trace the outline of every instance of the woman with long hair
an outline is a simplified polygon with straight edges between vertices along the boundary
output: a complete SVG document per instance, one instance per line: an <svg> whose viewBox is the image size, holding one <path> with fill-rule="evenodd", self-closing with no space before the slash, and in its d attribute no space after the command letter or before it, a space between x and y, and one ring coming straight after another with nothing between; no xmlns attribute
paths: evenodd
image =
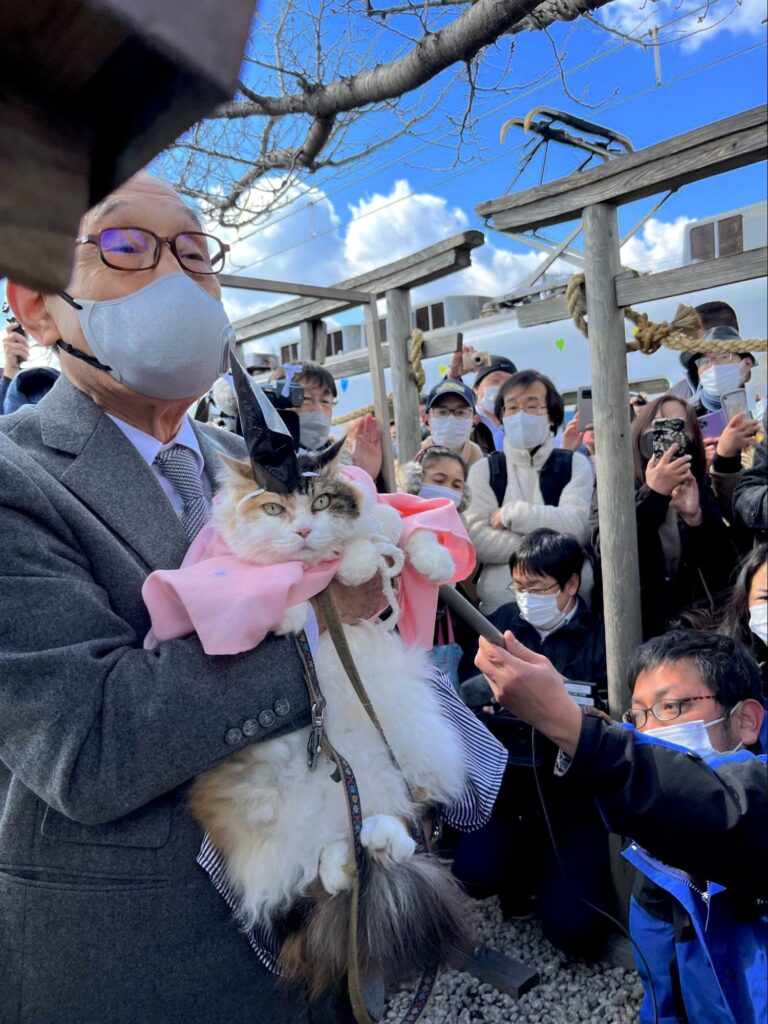
<svg viewBox="0 0 768 1024"><path fill-rule="evenodd" d="M764 666L768 661L768 637L767 633L768 611L768 543L764 542L757 546L741 561L730 599L724 609L718 631L739 641L749 648L754 658Z"/></svg>

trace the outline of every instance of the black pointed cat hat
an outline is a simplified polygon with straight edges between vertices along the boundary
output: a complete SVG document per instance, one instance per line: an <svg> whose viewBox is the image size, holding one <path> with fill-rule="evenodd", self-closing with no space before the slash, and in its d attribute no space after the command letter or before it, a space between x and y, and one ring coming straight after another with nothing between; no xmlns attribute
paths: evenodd
<svg viewBox="0 0 768 1024"><path fill-rule="evenodd" d="M255 480L266 489L275 493L288 494L297 490L301 474L291 435L277 412L260 388L253 383L233 353L230 353L230 366L234 384L241 426Z"/></svg>

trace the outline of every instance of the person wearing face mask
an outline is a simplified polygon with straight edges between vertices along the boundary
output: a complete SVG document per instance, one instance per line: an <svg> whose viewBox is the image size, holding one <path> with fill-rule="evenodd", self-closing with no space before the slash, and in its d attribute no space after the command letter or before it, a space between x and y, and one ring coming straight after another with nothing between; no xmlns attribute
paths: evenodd
<svg viewBox="0 0 768 1024"><path fill-rule="evenodd" d="M525 535L543 526L570 535L582 544L587 541L590 502L595 481L589 460L579 453L555 448L553 438L565 418L562 398L549 378L533 370L526 370L509 377L496 397L496 414L503 426L505 436L503 452L495 453L473 465L468 478L472 497L466 516L467 527L482 567L476 584L482 611L488 614L509 600L510 558Z"/></svg>
<svg viewBox="0 0 768 1024"><path fill-rule="evenodd" d="M429 393L426 404L426 412L430 435L422 444L422 449L427 449L433 445L448 449L459 455L467 469L484 456L479 446L470 440L475 416L474 394L471 388L460 381L444 378Z"/></svg>
<svg viewBox="0 0 768 1024"><path fill-rule="evenodd" d="M472 388L475 395L478 418L470 438L481 448L484 455L489 455L494 451L503 451L504 435L503 428L496 412L496 401L501 387L511 376L517 372L517 368L511 360L504 356L492 355L488 366L484 367L477 372Z"/></svg>
<svg viewBox="0 0 768 1024"><path fill-rule="evenodd" d="M768 882L764 868L768 851L768 777L765 754L756 746L764 714L760 699L760 668L738 641L711 633L675 631L640 646L628 669L633 702L622 727L585 714L566 694L561 676L545 658L529 652L507 632L504 651L482 639L477 662L499 702L561 747L552 782L572 794L591 793L608 829L632 838L624 854L638 872L630 913L630 930L649 967L637 959L645 993L639 1021L687 1021L708 1024L759 1024L764 1021L768 999ZM652 1010L651 985L657 1002L657 1018Z"/></svg>
<svg viewBox="0 0 768 1024"><path fill-rule="evenodd" d="M736 342L741 340L738 331L731 327L723 326L716 326L707 331L701 339L701 351L689 354L688 362L689 378L697 383L692 401L699 416L716 412L722 408L721 395L744 386L750 379L752 369L757 363L755 356L748 352L723 353L707 349L707 342L723 341Z"/></svg>
<svg viewBox="0 0 768 1024"><path fill-rule="evenodd" d="M631 436L635 481L635 503L639 557L642 627L645 640L662 632L686 610L701 608L713 615L722 607L728 595L732 570L739 558L730 528L724 520L707 473L705 453L698 420L691 406L668 393L653 400L640 410L632 424ZM653 424L656 419L678 418L684 422L686 452L680 456L675 443L658 459L653 456ZM600 555L599 516L595 500L591 514L593 529L592 546Z"/></svg>
<svg viewBox="0 0 768 1024"><path fill-rule="evenodd" d="M7 285L9 304L31 338L59 353L61 375L41 403L0 418L0 523L4 576L0 624L0 1020L42 1020L49 1024L155 1021L207 1024L215 1020L279 1023L343 1020L320 1006L309 1011L306 992L277 985L269 969L273 936L241 933L215 883L215 859L200 857L204 836L186 808L189 782L243 747L308 725L310 712L301 659L292 639L269 637L256 648L233 657L208 658L195 635L143 649L149 623L141 588L153 569L177 568L209 515L223 455L246 460L245 442L233 433L193 422L186 412L227 366L234 334L221 302L217 272L223 269L227 249L168 185L142 172L86 213L79 229L71 278L65 291L49 295L14 282ZM374 613L382 598L379 587L337 591L342 615L349 622Z"/></svg>

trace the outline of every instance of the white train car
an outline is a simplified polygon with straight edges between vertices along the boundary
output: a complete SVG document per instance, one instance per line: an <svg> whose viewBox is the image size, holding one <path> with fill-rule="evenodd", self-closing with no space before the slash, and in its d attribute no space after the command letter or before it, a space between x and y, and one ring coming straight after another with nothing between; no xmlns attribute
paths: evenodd
<svg viewBox="0 0 768 1024"><path fill-rule="evenodd" d="M478 314L487 297L447 295L414 308L414 322L428 330L431 338L460 331L465 343L478 350L508 357L521 369L533 368L550 376L562 392L570 392L590 382L589 345L570 319L521 328L515 308L484 316ZM768 245L768 203L762 202L721 215L691 222L685 227L682 266ZM742 338L765 338L768 327L768 309L765 277L642 304L641 308L656 322L672 319L680 302L695 306L705 302L719 300L729 303L738 316ZM651 356L635 353L628 354L628 375L631 385L654 379L675 383L683 374L678 352L663 348ZM369 374L348 378L341 386L337 416L370 403L372 394ZM427 390L439 381L450 356L425 360ZM564 283L562 278L558 283L547 282L545 296L555 287ZM765 382L765 365L753 377ZM387 386L391 385L390 372L386 370ZM335 359L331 357L326 361L330 369ZM465 310L473 318L461 319ZM632 326L627 323L627 337ZM360 345L365 342L360 331Z"/></svg>

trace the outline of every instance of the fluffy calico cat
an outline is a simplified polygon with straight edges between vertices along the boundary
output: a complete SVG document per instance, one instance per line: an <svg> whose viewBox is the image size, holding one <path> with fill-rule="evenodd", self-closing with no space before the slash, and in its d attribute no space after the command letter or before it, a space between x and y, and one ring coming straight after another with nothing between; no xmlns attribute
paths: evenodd
<svg viewBox="0 0 768 1024"><path fill-rule="evenodd" d="M425 968L464 940L460 894L450 874L430 855L418 854L411 833L431 805L450 803L461 794L466 777L460 740L441 711L435 690L428 680L426 653L408 647L382 623L361 623L344 629L354 660L403 775L394 768L381 739L352 689L327 632L321 636L315 661L319 683L326 700L326 733L332 745L349 761L356 776L364 818L361 840L367 855L359 939L361 969L380 968L390 980ZM191 809L227 862L247 925L268 920L284 940L279 966L285 979L306 982L314 996L343 979L347 968L347 939L354 865L343 786L332 780L333 764L322 756L314 772L307 767L308 728L248 747L198 779L191 792ZM378 571L397 572L403 555L395 545L401 526L396 511L376 504L337 473L335 460L340 444L317 456L300 456L301 481L292 493L272 493L257 486L250 463L225 460L227 473L215 514L215 524L231 549L243 560L266 564L299 559L311 565L341 555L338 576L347 583L361 583ZM450 578L453 561L429 531L412 535L405 551L417 569L435 580ZM291 609L274 632L293 632L305 625L305 609Z"/></svg>

